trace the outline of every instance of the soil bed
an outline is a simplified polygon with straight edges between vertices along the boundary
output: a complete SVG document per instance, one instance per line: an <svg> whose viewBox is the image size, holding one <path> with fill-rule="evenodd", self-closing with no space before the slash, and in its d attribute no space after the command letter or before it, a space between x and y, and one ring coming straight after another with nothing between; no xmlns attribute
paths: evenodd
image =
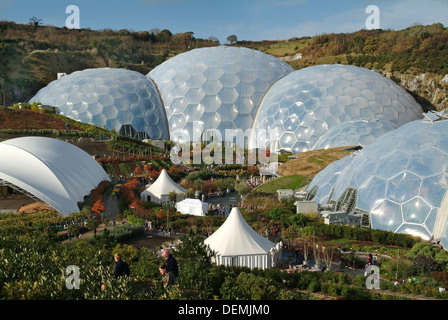
<svg viewBox="0 0 448 320"><path fill-rule="evenodd" d="M146 232L141 234L140 234L133 237L125 241L124 243L128 245L131 245L138 249L145 247L152 249L156 249L160 247L164 242L171 242L175 240L175 238L153 234Z"/></svg>

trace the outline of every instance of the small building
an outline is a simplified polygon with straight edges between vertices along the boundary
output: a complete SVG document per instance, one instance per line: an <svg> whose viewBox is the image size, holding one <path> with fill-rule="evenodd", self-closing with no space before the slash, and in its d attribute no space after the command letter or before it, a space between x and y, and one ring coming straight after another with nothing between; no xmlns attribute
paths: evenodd
<svg viewBox="0 0 448 320"><path fill-rule="evenodd" d="M353 214L349 214L345 212L338 211L334 212L328 211L324 211L322 212L322 216L324 219L324 223L326 224L347 225L356 226L360 226L362 216L358 214L359 215Z"/></svg>
<svg viewBox="0 0 448 320"><path fill-rule="evenodd" d="M287 199L291 197L294 197L294 191L291 189L278 189L277 192L278 196L278 200L281 201L283 197Z"/></svg>
<svg viewBox="0 0 448 320"><path fill-rule="evenodd" d="M297 201L293 204L296 206L296 213L299 213L318 212L318 203L313 201Z"/></svg>

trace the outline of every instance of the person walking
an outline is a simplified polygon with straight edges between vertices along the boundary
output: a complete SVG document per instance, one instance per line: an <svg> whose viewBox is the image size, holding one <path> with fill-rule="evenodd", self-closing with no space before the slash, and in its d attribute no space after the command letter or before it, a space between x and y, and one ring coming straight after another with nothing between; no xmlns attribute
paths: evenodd
<svg viewBox="0 0 448 320"><path fill-rule="evenodd" d="M114 256L115 262L114 274L116 278L117 278L124 275L130 276L130 272L128 264L120 259L122 258L120 253L116 253Z"/></svg>
<svg viewBox="0 0 448 320"><path fill-rule="evenodd" d="M163 256L166 260L164 264L165 266L166 264L167 270L168 272L172 272L174 276L175 284L177 284L178 278L178 268L177 261L171 253L169 249L165 249L163 253Z"/></svg>
<svg viewBox="0 0 448 320"><path fill-rule="evenodd" d="M161 283L161 287L163 288L167 288L167 287L175 284L175 278L172 272L167 270L167 266L164 264L159 267L159 272L160 272L162 276Z"/></svg>

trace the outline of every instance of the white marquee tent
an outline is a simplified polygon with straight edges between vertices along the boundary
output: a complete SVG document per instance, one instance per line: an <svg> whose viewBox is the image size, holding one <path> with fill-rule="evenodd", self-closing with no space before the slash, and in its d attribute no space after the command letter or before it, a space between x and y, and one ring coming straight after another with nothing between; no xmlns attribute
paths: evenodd
<svg viewBox="0 0 448 320"><path fill-rule="evenodd" d="M188 214L201 216L205 216L205 214L209 212L208 211L209 204L201 201L202 200L188 198L176 203L176 207L177 211L182 213L184 214Z"/></svg>
<svg viewBox="0 0 448 320"><path fill-rule="evenodd" d="M203 243L208 245L216 254L214 263L229 266L245 266L251 268L267 269L274 268L281 259L282 251L282 243L275 243L265 238L250 227L242 216L238 208L234 207L224 223L209 237Z"/></svg>
<svg viewBox="0 0 448 320"><path fill-rule="evenodd" d="M142 201L151 201L159 203L164 203L168 202L168 194L174 191L179 194L184 193L185 189L180 186L173 181L169 176L164 168L155 182L141 193L140 196Z"/></svg>
<svg viewBox="0 0 448 320"><path fill-rule="evenodd" d="M40 137L21 137L0 142L0 185L7 185L39 201L46 203L64 215L79 211L78 202L82 202L86 196L104 180L110 181L109 177L102 167L87 153L81 149L69 143L56 139Z"/></svg>

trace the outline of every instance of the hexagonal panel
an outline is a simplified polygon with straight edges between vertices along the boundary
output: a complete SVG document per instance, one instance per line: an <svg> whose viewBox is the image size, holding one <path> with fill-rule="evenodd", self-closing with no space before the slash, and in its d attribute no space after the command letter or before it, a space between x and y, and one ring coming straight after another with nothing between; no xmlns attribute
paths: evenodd
<svg viewBox="0 0 448 320"><path fill-rule="evenodd" d="M376 229L380 229L388 231L394 231L403 223L402 216L401 206L394 202L387 200L382 200L372 209L370 213L371 223L372 228Z"/></svg>

